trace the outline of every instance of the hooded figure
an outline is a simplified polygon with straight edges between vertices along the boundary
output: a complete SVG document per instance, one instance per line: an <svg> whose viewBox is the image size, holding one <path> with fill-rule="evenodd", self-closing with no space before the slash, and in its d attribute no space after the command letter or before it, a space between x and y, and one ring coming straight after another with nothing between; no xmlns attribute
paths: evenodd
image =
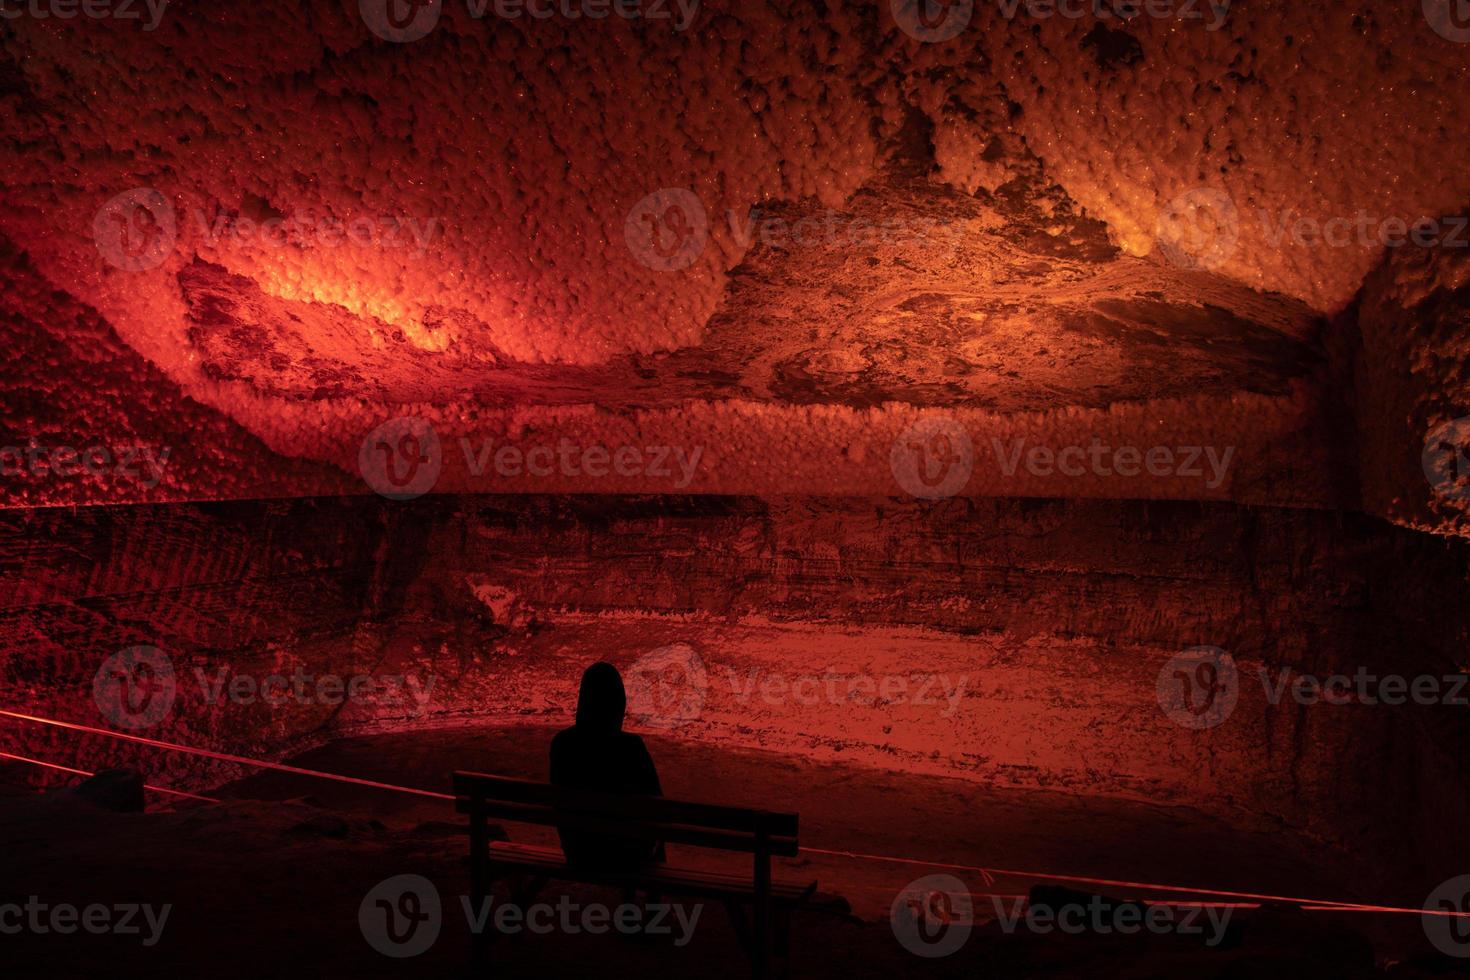
<svg viewBox="0 0 1470 980"><path fill-rule="evenodd" d="M660 796L661 789L655 766L640 736L622 731L627 697L621 676L613 665L601 661L589 667L582 677L575 724L554 736L550 752L550 782L554 785L621 795ZM661 847L657 841L557 828L563 849L569 863L612 870L632 870L657 858Z"/></svg>

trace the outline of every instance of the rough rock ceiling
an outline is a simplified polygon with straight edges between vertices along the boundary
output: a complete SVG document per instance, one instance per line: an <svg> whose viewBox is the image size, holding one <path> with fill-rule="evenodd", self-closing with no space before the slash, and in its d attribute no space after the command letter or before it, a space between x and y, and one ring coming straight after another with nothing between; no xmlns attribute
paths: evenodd
<svg viewBox="0 0 1470 980"><path fill-rule="evenodd" d="M1282 396L1319 361L1305 338L1319 331L1315 316L1300 302L1255 293L1221 278L1120 256L1101 225L1058 210L1059 203L1017 181L1005 197L982 200L901 170L870 180L839 212L807 203L774 207L750 215L752 246L735 270L699 345L656 354L624 354L591 366L525 362L496 349L423 351L383 320L367 321L338 305L273 298L253 280L198 259L178 274L187 309L188 342L206 375L280 398L313 401L357 395L389 404L465 400L487 407L594 405L611 411L674 407L692 398L873 408L889 403L1037 412L1063 404L1100 409L1114 403L1238 391ZM457 311L435 310L432 315L471 330L484 330ZM392 342L364 349L353 342L366 330ZM872 229L866 241L852 229Z"/></svg>
<svg viewBox="0 0 1470 980"><path fill-rule="evenodd" d="M427 37L400 45L377 38L355 3L170 4L154 30L116 20L21 19L0 24L1 227L15 275L36 277L7 302L12 332L73 304L137 363L148 393L77 391L43 370L7 388L7 420L20 434L93 425L84 407L102 399L122 434L146 430L132 402L182 404L260 442L247 466L213 445L196 453L239 477L166 487L173 496L232 495L281 462L351 474L357 443L384 416L413 411L452 435L465 431L573 431L579 439L702 439L733 454L707 490L891 490L882 456L918 406L945 406L1015 431L1144 436L1164 423L1175 441L1231 439L1227 425L1264 439L1256 475L1222 491L1250 499L1319 419L1315 341L1385 251L1372 243L1324 250L1277 240L1290 217L1444 215L1470 202L1462 108L1470 98L1470 48L1434 33L1417 0L1320 8L1263 0L1177 18L1006 17L1007 4L976 4L956 37L925 44L902 26L902 4L705 3L687 32L657 22L482 19L451 1ZM1288 499L1323 499L1322 452L1290 470ZM815 455L784 469L792 482L774 486L751 477L767 463L739 453ZM768 232L805 218L819 240L793 246ZM833 458L868 474L822 483ZM1217 233L1195 248L1201 200ZM323 485L276 477L281 494ZM896 231L853 242L868 224ZM85 348L56 355L86 365Z"/></svg>

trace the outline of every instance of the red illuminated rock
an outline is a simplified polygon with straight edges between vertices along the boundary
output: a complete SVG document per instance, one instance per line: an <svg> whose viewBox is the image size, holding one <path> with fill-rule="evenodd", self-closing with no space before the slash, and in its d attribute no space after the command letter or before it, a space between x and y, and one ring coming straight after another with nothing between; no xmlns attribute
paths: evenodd
<svg viewBox="0 0 1470 980"><path fill-rule="evenodd" d="M347 470L364 433L393 414L423 414L453 440L488 416L490 432L594 419L564 434L581 439L702 442L736 451L699 490L814 492L893 491L877 460L913 419L895 404L997 409L1039 403L1043 419L967 419L1069 440L1145 441L1137 423L1086 415L1103 405L1157 419L1179 445L1237 442L1259 473L1225 492L1285 483L1274 499L1333 501L1316 433L1317 396L1288 385L1318 327L1309 312L1340 311L1401 223L1453 215L1470 197L1457 109L1468 97L1464 49L1414 3L1311 10L1296 4L1198 5L1125 21L1027 4L975 4L970 22L920 30L881 4L795 14L752 5L703 5L690 24L481 18L453 2L422 39L396 44L376 36L353 2L311 9L172 3L156 28L90 19L29 20L5 37L0 110L7 132L0 225L47 284L96 312L171 390L241 426L273 453ZM856 217L920 235L769 255L769 229L751 211L854 231ZM891 184L896 160L953 190ZM226 480L179 487L178 496L236 495ZM971 493L1059 493L1061 487L982 484ZM1143 481L1131 496L1188 495L1188 489ZM1302 307L1224 287L1230 282L1296 299ZM1175 361L1150 355L1149 333L1162 335ZM1307 452L1306 479L1279 464ZM1253 443L1241 433L1307 433ZM952 233L961 244L949 261L937 255ZM676 412L655 403L687 398L697 407ZM1004 213L1021 189L1027 215ZM243 306L222 309L222 283ZM806 478L798 453L821 458ZM22 433L40 424L14 409Z"/></svg>

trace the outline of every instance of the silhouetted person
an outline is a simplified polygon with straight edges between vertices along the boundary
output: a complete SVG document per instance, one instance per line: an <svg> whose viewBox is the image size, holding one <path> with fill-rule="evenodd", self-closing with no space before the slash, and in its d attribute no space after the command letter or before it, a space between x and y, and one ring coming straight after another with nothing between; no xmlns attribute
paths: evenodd
<svg viewBox="0 0 1470 980"><path fill-rule="evenodd" d="M661 789L654 763L641 737L622 730L626 706L626 694L620 673L610 663L598 662L583 672L574 725L556 734L550 748L550 782L555 785L629 796L661 796ZM570 863L607 870L630 870L663 857L660 842L632 837L558 828L563 851Z"/></svg>

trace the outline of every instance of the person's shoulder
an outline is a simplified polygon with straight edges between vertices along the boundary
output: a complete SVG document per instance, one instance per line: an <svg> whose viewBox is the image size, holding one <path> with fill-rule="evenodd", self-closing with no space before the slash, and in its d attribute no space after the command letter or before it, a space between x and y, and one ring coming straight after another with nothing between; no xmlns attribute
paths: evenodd
<svg viewBox="0 0 1470 980"><path fill-rule="evenodd" d="M551 741L551 746L553 750L560 746L564 746L576 740L577 736L577 730L575 726L571 726L561 730L554 735Z"/></svg>
<svg viewBox="0 0 1470 980"><path fill-rule="evenodd" d="M619 746L626 751L648 754L647 748L643 738L639 735L631 732L624 731L619 733Z"/></svg>

